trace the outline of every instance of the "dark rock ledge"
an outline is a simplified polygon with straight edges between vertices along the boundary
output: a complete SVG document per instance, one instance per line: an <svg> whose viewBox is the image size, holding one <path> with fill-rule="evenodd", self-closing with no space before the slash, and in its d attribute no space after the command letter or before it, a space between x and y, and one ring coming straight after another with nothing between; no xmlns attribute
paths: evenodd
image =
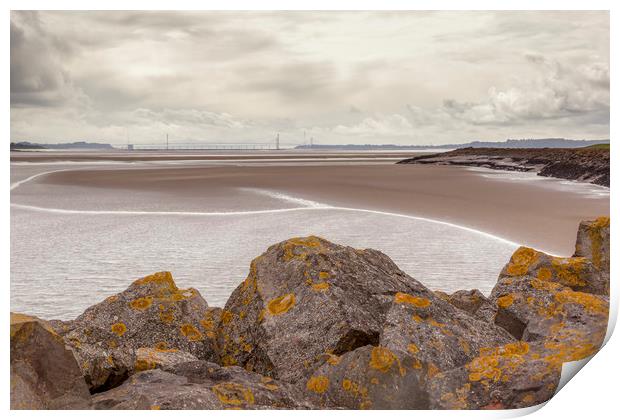
<svg viewBox="0 0 620 420"><path fill-rule="evenodd" d="M518 248L500 274L496 286L487 298L477 290L452 293L434 292L400 270L385 254L371 249L361 250L337 245L317 237L294 238L272 246L251 263L249 275L232 294L223 309L210 307L195 289L179 290L168 272L157 273L135 281L128 289L91 307L73 321L47 321L21 314L11 314L11 409L315 409L336 408L359 409L484 409L520 408L540 404L553 396L559 381L562 363L589 357L601 347L606 332L609 301L609 217L581 223L574 257L560 259L526 247Z"/></svg>

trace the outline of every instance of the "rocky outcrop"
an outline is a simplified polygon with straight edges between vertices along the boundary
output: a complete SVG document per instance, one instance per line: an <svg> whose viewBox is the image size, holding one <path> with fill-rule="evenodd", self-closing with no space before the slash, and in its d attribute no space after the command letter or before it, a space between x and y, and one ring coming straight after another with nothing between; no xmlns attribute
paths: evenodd
<svg viewBox="0 0 620 420"><path fill-rule="evenodd" d="M92 406L96 409L228 409L285 409L314 408L311 404L305 401L302 395L290 385L274 381L272 378L249 372L239 367L222 367L210 362L195 361L183 363L164 369L156 369L137 373L119 387L94 396Z"/></svg>
<svg viewBox="0 0 620 420"><path fill-rule="evenodd" d="M535 171L539 176L553 177L590 183L610 187L610 152L608 148L567 148L476 148L468 147L437 154L419 156L397 162L401 164L424 164L470 166L483 167L493 169L526 172Z"/></svg>
<svg viewBox="0 0 620 420"><path fill-rule="evenodd" d="M529 248L521 247L513 255L510 261L501 272L500 277L490 296L498 308L495 323L510 332L515 338L525 341L553 341L563 345L569 342L577 344L582 352L564 361L586 357L600 347L604 338L608 319L609 297L583 292L579 290L592 290L601 291L600 275L589 260L583 257L567 258L555 258Z"/></svg>
<svg viewBox="0 0 620 420"><path fill-rule="evenodd" d="M601 217L591 221L584 221L580 223L578 230L574 257L583 257L590 261L599 272L601 277L601 287L598 292L609 295L610 265L610 221L609 217Z"/></svg>
<svg viewBox="0 0 620 420"><path fill-rule="evenodd" d="M87 408L90 396L88 388L71 350L65 347L64 341L51 327L47 322L34 317L15 313L11 313L10 336L10 409L46 409Z"/></svg>
<svg viewBox="0 0 620 420"><path fill-rule="evenodd" d="M428 388L431 409L489 409L522 408L540 404L547 401L554 395L560 379L561 369L561 362L555 355L553 349L547 349L543 343L528 343L519 341L495 348L482 349L477 357L465 365L445 372L438 373L430 382Z"/></svg>
<svg viewBox="0 0 620 420"><path fill-rule="evenodd" d="M332 408L341 407L353 409L428 409L429 403L426 388L426 372L428 367L410 354L399 351L392 351L385 347L368 345L351 351L341 356L330 355L322 366L318 369L301 385L309 399L319 406Z"/></svg>
<svg viewBox="0 0 620 420"><path fill-rule="evenodd" d="M443 301L417 281L404 273L386 255L374 250L360 250L337 245L317 237L291 239L273 246L252 262L249 276L233 293L225 307L218 332L218 342L223 365L237 365L288 382L304 380L322 363L324 354L338 356L360 347L379 344L406 353L412 344L430 351L421 353L426 362L434 362L446 368L465 363L472 358L476 349L482 346L499 345L512 339L500 327L474 319L466 313Z"/></svg>
<svg viewBox="0 0 620 420"><path fill-rule="evenodd" d="M157 273L134 282L128 289L90 308L73 322L47 322L31 318L16 318L11 327L11 405L16 407L51 408L145 409L150 408L187 409L258 408L441 409L522 408L547 401L556 391L563 363L583 359L595 353L604 342L609 310L609 218L581 223L574 257L559 258L523 246L513 253L488 299L476 290L451 293L433 292L402 271L382 252L341 246L317 237L295 238L276 244L252 262L248 277L232 294L224 309L210 308L195 289L179 290L169 273ZM89 399L87 383L94 395Z"/></svg>
<svg viewBox="0 0 620 420"><path fill-rule="evenodd" d="M65 322L53 321L52 325L72 348L91 390L95 392L111 388L121 383L133 372L143 370L148 366L159 366L163 359L178 358L183 353L202 360L217 361L215 349L215 327L219 319L219 309L209 307L196 289L181 290L177 287L170 273L161 272L137 280L125 291L109 297L102 302L91 307L73 321ZM143 355L149 353L152 357L145 359ZM135 354L142 347L142 355ZM186 355L182 360L188 360Z"/></svg>

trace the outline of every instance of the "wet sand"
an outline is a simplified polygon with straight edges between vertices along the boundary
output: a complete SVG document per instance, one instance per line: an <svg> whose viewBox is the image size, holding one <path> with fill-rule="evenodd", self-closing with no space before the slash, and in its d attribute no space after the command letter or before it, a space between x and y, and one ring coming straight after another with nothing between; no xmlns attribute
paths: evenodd
<svg viewBox="0 0 620 420"><path fill-rule="evenodd" d="M187 200L193 197L204 197L227 190L233 195L236 188L255 188L278 192L335 206L352 207L411 215L458 224L561 255L569 255L573 252L575 235L579 221L609 214L609 196L597 197L571 191L571 187L557 188L559 181L548 179L516 181L484 176L467 168L431 166L350 163L346 165L320 162L314 165L210 166L155 167L128 169L88 169L53 173L37 179L38 183L99 188L157 192L166 200ZM402 240L407 241L407 231L402 231Z"/></svg>

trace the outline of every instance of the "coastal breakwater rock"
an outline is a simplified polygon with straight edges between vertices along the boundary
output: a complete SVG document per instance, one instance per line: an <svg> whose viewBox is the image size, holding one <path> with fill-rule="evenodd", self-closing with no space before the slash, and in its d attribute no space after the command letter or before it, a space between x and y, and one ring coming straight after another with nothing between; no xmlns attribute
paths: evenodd
<svg viewBox="0 0 620 420"><path fill-rule="evenodd" d="M134 281L126 290L90 307L72 322L50 321L52 325L72 349L92 392L96 392L112 388L121 383L134 372L191 360L217 361L215 346L215 327L219 319L219 309L209 307L196 289L179 290L169 272L160 272Z"/></svg>
<svg viewBox="0 0 620 420"><path fill-rule="evenodd" d="M209 307L196 291L177 289L169 273L160 273L135 281L126 291L90 308L73 322L49 322L74 353L93 395L88 402L92 408L166 408L170 409L259 408L442 409L519 408L543 403L552 397L559 383L562 363L588 357L600 349L607 326L608 306L609 218L602 218L580 225L575 256L568 258L555 257L524 247L517 250L503 270L489 298L477 291L433 292L403 272L382 252L341 246L317 237L295 238L276 244L252 262L248 277L233 293L223 310ZM12 352L12 365L30 345L40 355L49 344L33 342ZM29 398L23 387L12 387L12 400ZM166 316L172 307L173 318Z"/></svg>
<svg viewBox="0 0 620 420"><path fill-rule="evenodd" d="M88 407L90 396L87 385L72 353L65 345L64 341L51 327L47 322L38 318L11 312L10 321L10 409L56 409L71 408L80 409Z"/></svg>
<svg viewBox="0 0 620 420"><path fill-rule="evenodd" d="M193 361L179 364L165 368L143 371L135 374L120 386L93 397L92 405L94 409L248 409L307 409L316 408L306 401L290 384L276 382L271 378L247 371L239 367L222 367L216 364L204 361Z"/></svg>

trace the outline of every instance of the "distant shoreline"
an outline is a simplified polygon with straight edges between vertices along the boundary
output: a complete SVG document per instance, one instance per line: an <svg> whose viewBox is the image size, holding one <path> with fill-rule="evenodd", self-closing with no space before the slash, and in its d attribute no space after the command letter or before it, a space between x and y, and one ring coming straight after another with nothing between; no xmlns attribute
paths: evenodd
<svg viewBox="0 0 620 420"><path fill-rule="evenodd" d="M610 156L609 147L588 147L576 149L516 149L494 148L473 148L459 149L443 153L413 157L396 163L404 164L449 165L482 167L492 169L525 172L535 172L541 176L558 178L583 182L610 187Z"/></svg>

